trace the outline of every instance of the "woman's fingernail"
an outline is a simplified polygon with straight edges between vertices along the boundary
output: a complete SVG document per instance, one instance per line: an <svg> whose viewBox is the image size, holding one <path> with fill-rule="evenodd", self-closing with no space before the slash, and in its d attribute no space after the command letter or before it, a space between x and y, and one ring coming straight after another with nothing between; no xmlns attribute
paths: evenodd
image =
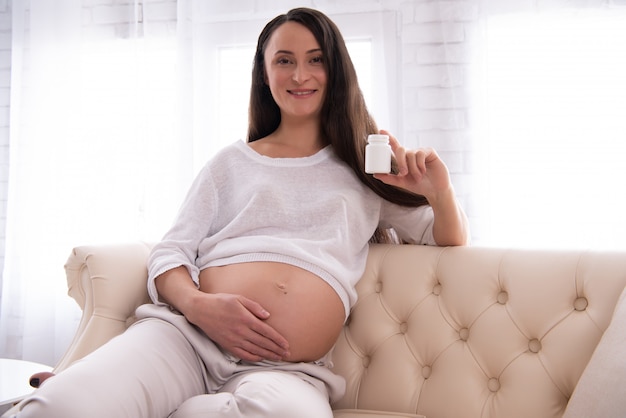
<svg viewBox="0 0 626 418"><path fill-rule="evenodd" d="M39 387L40 383L40 379L38 378L32 378L29 382L32 387L37 388Z"/></svg>

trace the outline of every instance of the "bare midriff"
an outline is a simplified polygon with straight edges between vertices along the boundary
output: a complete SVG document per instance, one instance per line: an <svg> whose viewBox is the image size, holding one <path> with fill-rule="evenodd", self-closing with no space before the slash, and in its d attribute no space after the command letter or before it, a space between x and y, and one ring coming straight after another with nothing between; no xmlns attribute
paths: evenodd
<svg viewBox="0 0 626 418"><path fill-rule="evenodd" d="M209 293L224 293L241 295L257 302L270 313L270 317L265 321L289 341L290 356L284 360L293 362L314 361L323 357L333 346L341 330L345 317L343 302L329 284L315 274L288 264L272 262L250 262L217 267L209 267L200 272L200 290Z"/></svg>

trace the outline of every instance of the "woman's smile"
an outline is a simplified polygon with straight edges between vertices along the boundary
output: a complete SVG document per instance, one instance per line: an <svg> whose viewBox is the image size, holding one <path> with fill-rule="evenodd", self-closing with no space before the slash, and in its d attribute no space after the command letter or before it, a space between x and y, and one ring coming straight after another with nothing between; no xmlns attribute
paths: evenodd
<svg viewBox="0 0 626 418"><path fill-rule="evenodd" d="M309 97L317 92L317 90L311 90L296 89L292 90L288 90L288 92L296 97L300 97L305 98Z"/></svg>

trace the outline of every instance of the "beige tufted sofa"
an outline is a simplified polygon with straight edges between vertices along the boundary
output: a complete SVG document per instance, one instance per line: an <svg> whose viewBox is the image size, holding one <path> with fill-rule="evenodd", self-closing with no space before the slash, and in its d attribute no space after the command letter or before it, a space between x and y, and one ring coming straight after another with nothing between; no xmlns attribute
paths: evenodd
<svg viewBox="0 0 626 418"><path fill-rule="evenodd" d="M626 377L610 363L615 358L626 356L626 328L617 323L607 332L617 305L626 321L626 308L620 308L620 296L626 285L626 253L570 251L536 251L467 247L448 248L417 246L372 245L366 271L358 286L359 300L334 350L335 370L347 379L347 394L334 407L336 418L359 417L502 418L531 417L536 418L609 416L596 409L610 401L601 399L597 382L598 368L602 376L617 375L617 381L608 384L625 386ZM145 261L150 248L145 243L105 247L77 247L71 254L66 265L69 293L81 306L84 314L73 343L55 370L60 371L125 329L132 322L135 306L147 302ZM571 398L580 379L576 396Z"/></svg>

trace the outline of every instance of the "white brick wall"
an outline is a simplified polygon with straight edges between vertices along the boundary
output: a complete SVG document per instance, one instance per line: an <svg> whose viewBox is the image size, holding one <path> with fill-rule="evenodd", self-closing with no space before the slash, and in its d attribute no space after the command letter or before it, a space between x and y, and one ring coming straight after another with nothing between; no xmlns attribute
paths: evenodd
<svg viewBox="0 0 626 418"><path fill-rule="evenodd" d="M472 213L466 202L470 193L469 178L471 171L469 141L468 75L469 57L468 25L478 17L477 2L468 0L448 1L404 0L312 0L298 2L298 5L316 7L328 13L342 13L358 11L397 11L399 16L402 59L402 119L404 130L396 134L408 146L431 146L438 150L449 166L455 187L471 219ZM148 21L150 30L171 33L176 27L176 0L143 0L144 6L137 9L134 0L84 0L83 23L85 36L98 38L127 37L131 32L143 30L143 25L135 26L127 23L137 16L139 21ZM7 179L8 175L8 147L11 16L11 0L0 0L0 258L3 262L5 231ZM197 12L212 16L210 20L250 19L267 18L293 7L296 2L289 0L243 0L239 1L209 0L201 2Z"/></svg>
<svg viewBox="0 0 626 418"><path fill-rule="evenodd" d="M402 2L403 79L404 139L406 143L418 146L429 146L435 148L448 166L458 195L471 221L472 215L467 203L471 192L469 178L471 165L469 145L470 137L468 92L469 52L468 26L476 20L478 15L477 2L463 0L455 1L432 1L417 0Z"/></svg>

